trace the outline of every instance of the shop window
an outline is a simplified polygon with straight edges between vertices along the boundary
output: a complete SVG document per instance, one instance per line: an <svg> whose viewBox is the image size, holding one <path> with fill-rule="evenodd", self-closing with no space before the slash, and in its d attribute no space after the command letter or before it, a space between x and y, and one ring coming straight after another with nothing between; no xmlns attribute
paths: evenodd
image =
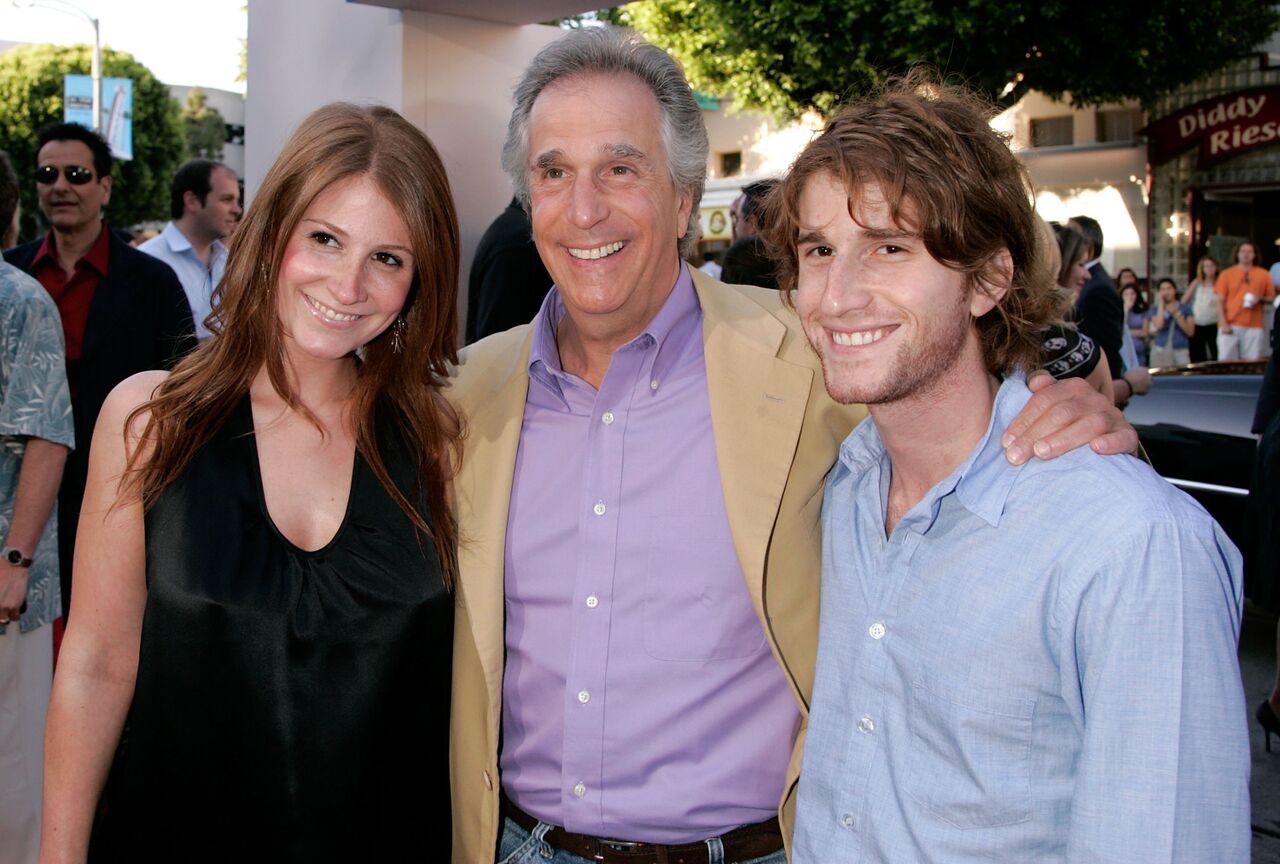
<svg viewBox="0 0 1280 864"><path fill-rule="evenodd" d="M1097 142L1131 142L1136 140L1137 132L1143 125L1141 111L1134 109L1118 109L1114 110L1101 110L1097 112L1096 119Z"/></svg>
<svg viewBox="0 0 1280 864"><path fill-rule="evenodd" d="M741 173L742 167L742 155L740 151L732 151L719 154L720 169L719 176L724 177L730 177L737 176Z"/></svg>
<svg viewBox="0 0 1280 864"><path fill-rule="evenodd" d="M1071 115L1057 117L1031 119L1031 147L1071 146L1074 142L1073 137L1073 119Z"/></svg>

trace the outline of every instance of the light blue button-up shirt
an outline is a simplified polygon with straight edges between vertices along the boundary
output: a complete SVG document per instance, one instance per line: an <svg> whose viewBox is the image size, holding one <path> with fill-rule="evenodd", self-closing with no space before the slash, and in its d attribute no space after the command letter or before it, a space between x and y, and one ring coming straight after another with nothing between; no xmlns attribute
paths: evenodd
<svg viewBox="0 0 1280 864"><path fill-rule="evenodd" d="M823 509L824 552L819 657L799 794L794 864L845 862L1245 862L1250 850L1247 723L1236 653L1241 609L1241 558L1204 510L1133 457L1099 457L1086 447L1049 462L1008 465L998 439L1030 396L1020 376L1004 382L987 432L966 461L907 513L886 539L884 526L891 465L875 426L869 418L847 438L827 484Z"/></svg>
<svg viewBox="0 0 1280 864"><path fill-rule="evenodd" d="M227 255L226 245L220 240L215 240L211 246L208 264L200 260L190 242L171 220L159 235L139 245L140 250L167 263L175 272L186 294L192 311L197 339L204 339L212 335L204 323L211 311L211 293L221 280L225 270Z"/></svg>

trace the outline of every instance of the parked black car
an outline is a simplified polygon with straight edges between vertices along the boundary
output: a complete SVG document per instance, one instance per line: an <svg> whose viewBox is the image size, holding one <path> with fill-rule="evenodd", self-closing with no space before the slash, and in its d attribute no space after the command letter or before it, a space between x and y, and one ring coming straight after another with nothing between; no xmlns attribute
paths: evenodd
<svg viewBox="0 0 1280 864"><path fill-rule="evenodd" d="M1243 535L1247 499L1258 442L1250 431L1266 361L1234 361L1201 363L1152 371L1153 385L1149 394L1132 399L1124 414L1135 427L1156 471L1192 496L1219 522L1236 545L1244 550Z"/></svg>

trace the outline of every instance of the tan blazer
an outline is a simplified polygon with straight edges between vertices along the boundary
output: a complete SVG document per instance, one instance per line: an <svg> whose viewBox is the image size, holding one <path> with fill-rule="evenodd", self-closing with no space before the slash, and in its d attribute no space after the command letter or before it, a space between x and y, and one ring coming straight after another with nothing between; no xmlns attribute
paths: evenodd
<svg viewBox="0 0 1280 864"><path fill-rule="evenodd" d="M865 412L862 408L839 408L827 398L820 369L792 311L784 306L777 291L725 285L692 270L704 317L703 336L712 423L729 524L746 585L777 661L787 675L804 718L793 751L780 813L787 838L793 826L795 792L815 664L821 554L819 524L824 477L835 460L839 444ZM527 325L485 339L466 350L447 395L468 417L464 458L455 486L461 531L451 721L453 862L493 862L500 827L498 757L504 653L504 557L509 498L528 385L527 369L532 329Z"/></svg>

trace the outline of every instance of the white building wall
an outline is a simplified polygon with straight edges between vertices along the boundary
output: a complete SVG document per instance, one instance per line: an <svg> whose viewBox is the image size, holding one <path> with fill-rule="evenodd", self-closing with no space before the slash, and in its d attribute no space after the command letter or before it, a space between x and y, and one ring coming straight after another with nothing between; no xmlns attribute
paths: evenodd
<svg viewBox="0 0 1280 864"><path fill-rule="evenodd" d="M500 156L510 115L512 90L529 62L540 49L563 33L559 28L541 25L506 25L431 13L405 12L403 101L398 110L427 133L440 153L448 174L458 211L462 239L460 319L465 319L466 286L475 249L486 228L504 210L512 195L511 184L501 169Z"/></svg>
<svg viewBox="0 0 1280 864"><path fill-rule="evenodd" d="M1098 220L1104 233L1103 265L1113 274L1127 266L1142 276L1147 273L1148 205L1146 190L1146 149L1136 142L1098 143L1097 138L1097 111L1115 108L1138 108L1136 102L1075 109L1067 102L1055 101L1034 90L991 121L994 128L1010 136L1012 147L1026 166L1036 194L1037 211L1046 220L1062 222L1076 215L1088 215ZM1031 147L1031 123L1033 119L1072 116L1073 140L1072 146L1037 148Z"/></svg>
<svg viewBox="0 0 1280 864"><path fill-rule="evenodd" d="M245 167L246 201L253 196L288 135L305 116L322 105L338 100L385 104L398 110L402 102L404 25L399 11L347 3L342 0L272 0L249 3Z"/></svg>
<svg viewBox="0 0 1280 864"><path fill-rule="evenodd" d="M700 212L705 244L727 245L730 238L729 210L732 203L740 194L743 186L758 180L783 177L796 156L822 127L822 119L816 114L807 115L800 121L779 127L768 115L752 112L734 112L730 100L722 100L720 109L702 111L708 134L709 152L707 171L708 179L700 207ZM734 176L726 177L721 173L721 155L734 152L741 153L741 171Z"/></svg>
<svg viewBox="0 0 1280 864"><path fill-rule="evenodd" d="M742 156L742 168L740 178L744 183L784 175L795 157L822 127L822 119L815 114L807 115L798 122L779 127L769 116L753 112L734 113L729 100L724 100L721 111L703 111L707 127L710 150L708 169L708 180L731 179L721 177L719 155L729 152L740 152Z"/></svg>

